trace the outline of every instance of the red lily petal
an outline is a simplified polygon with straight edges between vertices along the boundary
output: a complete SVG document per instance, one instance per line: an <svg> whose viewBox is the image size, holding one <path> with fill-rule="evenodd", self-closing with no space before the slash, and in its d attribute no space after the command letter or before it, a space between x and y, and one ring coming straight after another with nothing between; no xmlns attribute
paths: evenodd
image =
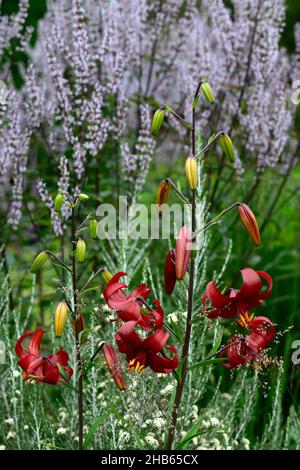
<svg viewBox="0 0 300 470"><path fill-rule="evenodd" d="M42 357L38 357L31 361L26 371L27 375L37 375L39 374L35 373L36 369L38 369L41 365L43 361L43 359Z"/></svg>
<svg viewBox="0 0 300 470"><path fill-rule="evenodd" d="M170 250L167 255L165 262L164 269L164 276L166 292L170 295L173 291L175 286L176 280L175 258L175 254L174 250Z"/></svg>
<svg viewBox="0 0 300 470"><path fill-rule="evenodd" d="M173 352L173 358L163 357L161 355L155 354L151 354L149 359L149 365L151 369L155 372L160 373L170 374L172 371L178 367L179 360L176 349L175 347L170 345L165 348Z"/></svg>
<svg viewBox="0 0 300 470"><path fill-rule="evenodd" d="M56 354L48 356L49 360L55 365L58 363L63 367L67 366L69 360L69 356L67 352L62 349L64 348L60 348L60 349Z"/></svg>
<svg viewBox="0 0 300 470"><path fill-rule="evenodd" d="M140 320L141 316L140 307L137 303L131 302L127 307L126 305L126 309L118 311L117 314L120 319L125 322L131 321L135 321L136 323Z"/></svg>
<svg viewBox="0 0 300 470"><path fill-rule="evenodd" d="M169 333L164 331L161 327L159 330L152 334L146 339L144 340L143 345L146 350L156 353L162 350L168 340L169 336Z"/></svg>
<svg viewBox="0 0 300 470"><path fill-rule="evenodd" d="M273 282L271 276L267 273L263 271L257 271L257 274L267 282L268 286L268 290L260 293L260 299L264 300L268 298L269 298L272 293L273 286Z"/></svg>
<svg viewBox="0 0 300 470"><path fill-rule="evenodd" d="M59 375L59 370L57 366L51 364L48 360L44 358L43 364L43 368L44 376L43 382L46 383L54 385L58 382L60 374Z"/></svg>
<svg viewBox="0 0 300 470"><path fill-rule="evenodd" d="M250 300L258 299L260 292L262 288L262 283L260 278L256 271L249 267L241 270L241 274L243 279L243 283L239 293L237 295L236 300L240 302Z"/></svg>
<svg viewBox="0 0 300 470"><path fill-rule="evenodd" d="M31 355L40 356L40 345L42 338L42 337L45 332L45 330L41 329L36 329L28 343L28 349Z"/></svg>
<svg viewBox="0 0 300 470"><path fill-rule="evenodd" d="M136 326L136 322L132 321L129 321L122 326L116 335L117 339L117 335L121 338L128 347L132 350L140 349L141 348L143 343L141 339L137 333L134 330Z"/></svg>
<svg viewBox="0 0 300 470"><path fill-rule="evenodd" d="M215 280L211 281L207 284L205 295L206 293L206 298L208 298L210 302L214 307L218 309L223 308L232 303L232 298L228 296L223 295L216 286L216 281Z"/></svg>
<svg viewBox="0 0 300 470"><path fill-rule="evenodd" d="M146 284L140 284L130 295L129 293L128 299L135 299L139 297L145 299L150 295L151 291L147 286Z"/></svg>
<svg viewBox="0 0 300 470"><path fill-rule="evenodd" d="M249 324L250 330L251 328L251 332L246 338L246 343L249 348L256 354L260 353L259 352L270 344L274 338L276 331L275 327L271 321L266 317L255 317Z"/></svg>
<svg viewBox="0 0 300 470"><path fill-rule="evenodd" d="M105 360L108 368L116 384L120 390L125 390L124 374L123 373L122 365L118 356L115 350L111 344L106 343L105 345L104 343L103 349Z"/></svg>
<svg viewBox="0 0 300 470"><path fill-rule="evenodd" d="M36 356L35 356L28 354L18 361L18 365L26 372L31 363L36 359Z"/></svg>
<svg viewBox="0 0 300 470"><path fill-rule="evenodd" d="M22 343L26 337L32 335L32 331L30 330L28 330L20 337L15 346L15 351L18 357L21 359L28 355L28 351L22 346Z"/></svg>

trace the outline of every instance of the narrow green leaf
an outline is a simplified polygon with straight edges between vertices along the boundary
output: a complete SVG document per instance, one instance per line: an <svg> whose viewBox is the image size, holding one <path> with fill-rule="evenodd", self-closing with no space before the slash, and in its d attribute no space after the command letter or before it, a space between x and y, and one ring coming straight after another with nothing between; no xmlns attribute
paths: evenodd
<svg viewBox="0 0 300 470"><path fill-rule="evenodd" d="M216 353L219 349L221 345L223 336L223 328L221 332L219 335L216 340L216 342L210 351L207 356L209 357L210 356Z"/></svg>
<svg viewBox="0 0 300 470"><path fill-rule="evenodd" d="M107 410L103 414L98 417L91 427L88 433L85 438L83 445L83 449L87 449L94 435L98 429L104 422L109 416L112 412L116 418L121 419L121 415L118 413L116 409L119 404L121 400L121 398L119 398L116 402L112 403Z"/></svg>
<svg viewBox="0 0 300 470"><path fill-rule="evenodd" d="M210 359L201 361L200 362L190 366L189 369L189 371L193 370L200 367L206 367L215 364L220 363L226 360L226 358L212 358L214 359Z"/></svg>

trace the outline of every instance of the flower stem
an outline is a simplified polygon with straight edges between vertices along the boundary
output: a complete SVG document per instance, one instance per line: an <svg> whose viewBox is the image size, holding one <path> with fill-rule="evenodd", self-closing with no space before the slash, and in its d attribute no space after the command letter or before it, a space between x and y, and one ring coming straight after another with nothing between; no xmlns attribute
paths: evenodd
<svg viewBox="0 0 300 470"><path fill-rule="evenodd" d="M71 240L72 246L72 280L73 302L73 313L75 325L75 331L76 353L77 366L78 374L78 410L79 426L78 433L79 441L78 445L80 451L83 447L83 382L82 369L81 350L79 334L77 318L77 285L76 262L76 257L74 251L76 244L76 226L75 209L72 205L72 236Z"/></svg>
<svg viewBox="0 0 300 470"><path fill-rule="evenodd" d="M183 345L181 357L181 363L183 362L182 372L179 380L177 384L170 426L168 432L166 449L171 450L172 448L176 427L183 392L187 374L188 366L188 357L191 335L192 324L193 306L194 279L195 261L193 254L192 254L190 262L188 293L188 304L186 324L184 343ZM192 222L193 244L196 240L196 192L194 189L192 192L191 204L192 210ZM195 110L193 107L192 112L193 125L192 132L192 154L195 155Z"/></svg>

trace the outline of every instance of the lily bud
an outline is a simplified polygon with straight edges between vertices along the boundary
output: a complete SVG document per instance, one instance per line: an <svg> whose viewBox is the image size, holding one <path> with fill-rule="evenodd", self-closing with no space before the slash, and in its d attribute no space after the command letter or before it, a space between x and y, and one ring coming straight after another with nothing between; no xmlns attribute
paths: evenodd
<svg viewBox="0 0 300 470"><path fill-rule="evenodd" d="M123 371L121 362L115 350L111 344L106 343L103 347L104 356L108 369L112 376L118 388L122 391L126 389Z"/></svg>
<svg viewBox="0 0 300 470"><path fill-rule="evenodd" d="M152 122L151 131L154 136L157 136L158 134L164 119L165 114L163 110L161 109L157 109L159 110L156 110L153 116Z"/></svg>
<svg viewBox="0 0 300 470"><path fill-rule="evenodd" d="M81 193L78 195L78 199L83 202L89 199L89 196L83 193Z"/></svg>
<svg viewBox="0 0 300 470"><path fill-rule="evenodd" d="M90 236L92 239L96 239L97 237L97 227L98 225L96 220L95 219L91 219L89 222L89 228Z"/></svg>
<svg viewBox="0 0 300 470"><path fill-rule="evenodd" d="M105 286L106 287L109 282L112 278L113 277L111 273L106 269L102 271L100 275L102 281Z"/></svg>
<svg viewBox="0 0 300 470"><path fill-rule="evenodd" d="M54 323L55 335L60 338L65 327L67 319L69 314L69 310L66 302L65 301L61 301L57 306L55 313Z"/></svg>
<svg viewBox="0 0 300 470"><path fill-rule="evenodd" d="M234 162L235 159L234 150L233 144L231 139L227 134L223 133L220 137L220 143L221 147L225 154L228 159L232 162Z"/></svg>
<svg viewBox="0 0 300 470"><path fill-rule="evenodd" d="M238 206L238 211L242 222L247 231L255 245L255 246L259 246L261 242L260 233L258 225L255 217L253 213L249 207L244 203Z"/></svg>
<svg viewBox="0 0 300 470"><path fill-rule="evenodd" d="M183 280L186 273L191 252L192 236L190 230L187 226L183 226L180 231L179 236L177 240L175 256L175 262L176 280Z"/></svg>
<svg viewBox="0 0 300 470"><path fill-rule="evenodd" d="M31 271L32 273L36 273L43 265L46 261L48 257L47 253L45 251L41 251L43 252L39 253L33 262L31 267Z"/></svg>
<svg viewBox="0 0 300 470"><path fill-rule="evenodd" d="M172 294L173 291L176 283L175 261L175 254L174 250L170 250L166 258L164 268L164 274L165 288L168 295Z"/></svg>
<svg viewBox="0 0 300 470"><path fill-rule="evenodd" d="M78 333L82 332L84 329L84 319L82 314L80 312L78 315L77 313L77 318L76 318ZM76 332L75 324L75 320L73 318L71 323L74 333Z"/></svg>
<svg viewBox="0 0 300 470"><path fill-rule="evenodd" d="M64 201L64 194L60 192L56 195L54 202L54 208L55 212L59 212L61 209L62 205Z"/></svg>
<svg viewBox="0 0 300 470"><path fill-rule="evenodd" d="M213 90L211 86L208 82L203 82L201 85L201 89L204 96L210 104L213 104L215 101Z"/></svg>
<svg viewBox="0 0 300 470"><path fill-rule="evenodd" d="M191 190L196 190L198 183L198 177L197 160L194 155L190 155L186 160L185 167L186 176L188 184Z"/></svg>
<svg viewBox="0 0 300 470"><path fill-rule="evenodd" d="M170 183L166 180L163 180L160 184L157 190L156 195L156 204L160 205L159 206L167 202L169 193L171 188L171 187Z"/></svg>
<svg viewBox="0 0 300 470"><path fill-rule="evenodd" d="M76 247L76 253L77 261L80 263L84 262L85 258L86 249L86 245L84 241L81 239L80 238L77 242Z"/></svg>

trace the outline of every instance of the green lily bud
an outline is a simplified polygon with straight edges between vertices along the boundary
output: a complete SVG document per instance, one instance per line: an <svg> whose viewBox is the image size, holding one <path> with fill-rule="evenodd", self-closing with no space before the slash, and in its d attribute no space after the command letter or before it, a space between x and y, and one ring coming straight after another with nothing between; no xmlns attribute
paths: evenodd
<svg viewBox="0 0 300 470"><path fill-rule="evenodd" d="M78 199L83 202L89 199L89 196L83 193L81 193L78 195Z"/></svg>
<svg viewBox="0 0 300 470"><path fill-rule="evenodd" d="M36 273L43 265L46 261L48 257L47 253L44 251L43 251L39 253L33 262L31 267L31 271L32 273Z"/></svg>
<svg viewBox="0 0 300 470"><path fill-rule="evenodd" d="M89 222L89 228L90 236L92 239L96 239L97 237L97 227L98 225L96 220L95 219L91 219Z"/></svg>
<svg viewBox="0 0 300 470"><path fill-rule="evenodd" d="M210 104L213 104L215 101L213 90L211 86L208 82L203 82L201 85L201 89L204 96Z"/></svg>
<svg viewBox="0 0 300 470"><path fill-rule="evenodd" d="M164 117L165 115L163 110L161 109L157 109L159 110L156 110L153 116L151 130L153 136L157 136L158 134L164 119Z"/></svg>
<svg viewBox="0 0 300 470"><path fill-rule="evenodd" d="M64 201L64 194L59 192L56 196L54 202L54 208L55 212L59 212L61 209L62 205Z"/></svg>
<svg viewBox="0 0 300 470"><path fill-rule="evenodd" d="M81 239L80 238L77 242L76 247L76 253L77 261L80 263L84 262L85 258L86 249L86 245L84 241Z"/></svg>
<svg viewBox="0 0 300 470"><path fill-rule="evenodd" d="M101 273L101 275L100 273L101 279L102 281L105 286L106 287L109 282L112 278L113 277L111 273L106 269L104 269Z"/></svg>
<svg viewBox="0 0 300 470"><path fill-rule="evenodd" d="M235 157L234 153L234 149L233 144L231 139L227 134L223 133L220 137L220 143L221 147L225 154L228 159L232 162L234 162Z"/></svg>

